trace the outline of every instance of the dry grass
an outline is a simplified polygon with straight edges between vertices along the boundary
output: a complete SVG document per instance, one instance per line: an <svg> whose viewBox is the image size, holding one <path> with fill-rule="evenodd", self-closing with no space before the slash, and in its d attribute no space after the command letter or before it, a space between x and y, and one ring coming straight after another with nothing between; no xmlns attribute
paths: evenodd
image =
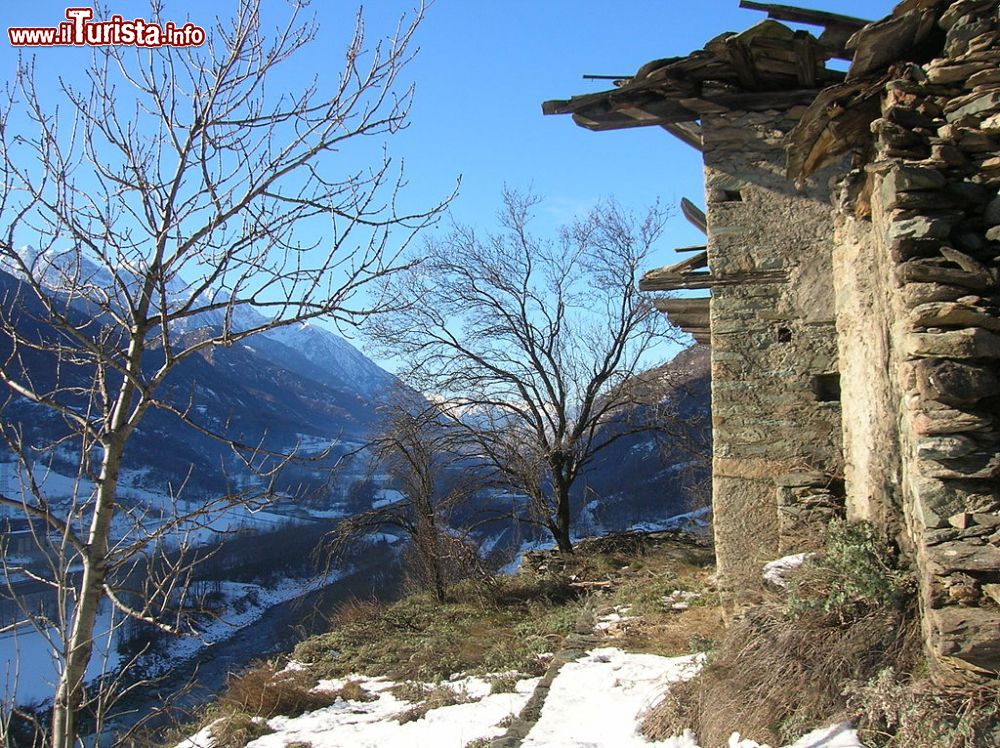
<svg viewBox="0 0 1000 748"><path fill-rule="evenodd" d="M732 624L702 673L687 684L673 687L670 694L648 714L641 729L648 738L659 740L691 727L705 746L724 745L734 729L757 741L778 745L791 742L809 729L847 715L842 689L845 682L853 680L866 681L888 662L912 661L919 645L914 626L897 611L874 611L845 625L835 615L808 613L794 619L787 618L782 609L773 605L756 608Z"/></svg>
<svg viewBox="0 0 1000 748"><path fill-rule="evenodd" d="M527 576L513 577L488 586L466 583L448 589L448 600L441 604L428 595L412 596L365 617L353 615L328 633L301 642L294 652L297 660L312 663L314 672L321 676L341 677L358 672L389 677L394 680L439 681L456 672L484 674L512 670L536 674L540 668L538 654L551 650L572 628L577 612L580 593L563 578Z"/></svg>
<svg viewBox="0 0 1000 748"><path fill-rule="evenodd" d="M674 688L643 722L643 733L658 740L691 727L705 746L723 745L734 730L758 742L781 744L791 742L807 731L832 720L854 717L842 690L848 682L868 683L887 666L911 671L922 659L911 575L897 567L894 550L870 524L832 523L824 552L804 566L792 580L788 598L780 604L772 602L751 609L730 626L702 672L689 683Z"/></svg>
<svg viewBox="0 0 1000 748"><path fill-rule="evenodd" d="M237 712L225 716L216 721L210 730L213 740L214 748L244 748L248 742L273 732L267 725L264 719Z"/></svg>
<svg viewBox="0 0 1000 748"><path fill-rule="evenodd" d="M399 714L395 718L399 723L403 724L421 719L430 711L435 709L469 702L470 698L464 690L454 688L444 683L427 690L419 703Z"/></svg>
<svg viewBox="0 0 1000 748"><path fill-rule="evenodd" d="M886 668L865 683L850 683L846 689L850 708L859 715L860 735L864 743L872 748L994 748L1000 744L1000 686L993 684L955 688L936 688L926 677L917 679L898 675L893 668Z"/></svg>
<svg viewBox="0 0 1000 748"><path fill-rule="evenodd" d="M228 711L265 719L280 715L297 716L332 704L336 696L326 692L312 690L316 684L316 679L306 671L280 671L274 663L257 663L241 674L231 677L219 701L220 705Z"/></svg>
<svg viewBox="0 0 1000 748"><path fill-rule="evenodd" d="M724 634L724 622L721 608L714 605L692 607L684 611L652 616L648 614L634 624L630 626L620 645L629 651L658 654L664 656L679 656L704 649L706 644L720 640Z"/></svg>

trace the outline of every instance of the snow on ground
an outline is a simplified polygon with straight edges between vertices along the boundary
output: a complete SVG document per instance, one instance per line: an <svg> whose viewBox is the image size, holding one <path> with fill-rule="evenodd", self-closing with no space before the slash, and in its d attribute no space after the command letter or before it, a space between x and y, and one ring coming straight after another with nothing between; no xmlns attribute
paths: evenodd
<svg viewBox="0 0 1000 748"><path fill-rule="evenodd" d="M708 527L707 517L710 511L710 507L703 507L693 511L673 516L658 522L643 522L632 525L628 531L653 532L672 530L683 530L696 531Z"/></svg>
<svg viewBox="0 0 1000 748"><path fill-rule="evenodd" d="M787 577L801 566L808 559L816 554L811 553L797 553L780 558L766 563L763 568L763 580L777 587L783 588L787 586Z"/></svg>
<svg viewBox="0 0 1000 748"><path fill-rule="evenodd" d="M295 718L275 717L266 722L274 732L248 743L246 748L278 748L299 743L318 748L461 748L474 740L501 736L510 717L519 714L540 679L519 680L513 693L491 694L487 680L470 676L446 683L468 701L431 710L422 718L401 724L396 718L413 705L389 692L396 684L383 678L350 677L346 679L321 681L316 690L336 691L352 680L377 698L371 701L344 701L341 697L332 705ZM522 743L522 748L700 748L696 735L687 729L684 734L651 744L638 731L643 714L660 699L666 686L695 676L705 657L699 654L668 658L655 655L628 653L616 648L599 648L562 667L552 684L538 720ZM811 732L786 748L865 748L849 724L837 724ZM213 748L210 726L179 744L175 748ZM733 733L727 748L771 748Z"/></svg>
<svg viewBox="0 0 1000 748"><path fill-rule="evenodd" d="M401 724L395 718L414 705L387 692L395 683L379 678L351 677L354 681L379 698L370 702L337 700L333 705L295 718L277 717L267 722L275 732L248 743L248 748L280 748L298 742L310 744L314 748L420 748L424 746L438 748L461 748L471 741L503 735L506 728L500 724L520 711L530 697L538 678L519 681L513 693L490 694L490 685L480 678L466 678L449 682L449 686L468 697L470 702L432 709L423 718ZM177 748L210 748L212 742L209 727L178 745ZM346 680L322 681L319 689L336 690L343 686Z"/></svg>
<svg viewBox="0 0 1000 748"><path fill-rule="evenodd" d="M617 648L601 648L589 652L587 656L563 666L552 685L538 721L522 744L522 748L592 748L599 745L620 748L645 747L651 744L637 732L640 715L653 705L663 693L665 683L688 679L698 671L702 657L698 655L669 658L653 655L627 653Z"/></svg>

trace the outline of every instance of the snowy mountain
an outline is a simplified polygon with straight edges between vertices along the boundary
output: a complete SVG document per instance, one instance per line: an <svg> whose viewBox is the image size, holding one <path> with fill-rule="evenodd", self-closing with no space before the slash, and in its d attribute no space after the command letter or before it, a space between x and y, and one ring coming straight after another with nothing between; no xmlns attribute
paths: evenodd
<svg viewBox="0 0 1000 748"><path fill-rule="evenodd" d="M206 428L277 450L304 444L313 450L366 437L372 426L379 396L390 392L397 379L371 361L339 335L312 323L261 333L227 347L213 347L182 362L165 381L161 395L192 407L192 416ZM174 480L190 473L193 487L208 492L218 491L224 472L236 466L225 445L197 433L166 412L149 411L129 445L127 463L137 469L148 469L151 481ZM20 253L53 292L61 295L71 283L83 283L111 291L113 284L108 271L80 258L76 253L40 253L25 247ZM20 399L6 404L1 415L10 422L22 422L37 441L54 439L65 426L59 418ZM54 384L55 361L43 351L27 351L23 361L38 384ZM193 317L173 330L180 335L198 335L200 330L222 325L221 311ZM41 312L28 293L20 296L28 314L20 314L19 325L33 326L35 336L45 339L54 334L30 314ZM14 263L7 257L0 270L0 294L13 299L18 285ZM325 478L330 464L317 464L308 469L290 471L290 481L320 484ZM244 330L266 320L254 309L240 308L233 327ZM61 376L85 388L92 377L86 370L63 367ZM95 314L85 301L72 301L69 314L82 324ZM0 334L0 354L10 351L9 343ZM149 353L150 367L157 365L155 349Z"/></svg>

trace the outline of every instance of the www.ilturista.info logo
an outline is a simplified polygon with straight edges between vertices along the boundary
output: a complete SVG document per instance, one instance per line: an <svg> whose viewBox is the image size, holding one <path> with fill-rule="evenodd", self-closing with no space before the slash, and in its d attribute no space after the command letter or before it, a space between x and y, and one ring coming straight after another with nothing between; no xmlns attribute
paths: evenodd
<svg viewBox="0 0 1000 748"><path fill-rule="evenodd" d="M65 15L68 20L54 27L8 27L8 36L12 46L70 46L129 45L141 47L178 47L197 46L205 43L206 35L204 29L189 22L180 27L169 21L163 24L145 21L139 18L128 20L119 15L112 15L110 21L92 22L95 11L91 8L66 8Z"/></svg>

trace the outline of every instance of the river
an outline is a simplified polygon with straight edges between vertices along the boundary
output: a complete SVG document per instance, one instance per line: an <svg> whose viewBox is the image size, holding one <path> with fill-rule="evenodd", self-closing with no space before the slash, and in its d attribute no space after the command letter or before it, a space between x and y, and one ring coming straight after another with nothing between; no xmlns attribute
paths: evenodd
<svg viewBox="0 0 1000 748"><path fill-rule="evenodd" d="M163 679L151 686L136 691L120 703L115 710L118 714L103 731L103 736L123 732L165 705L170 704L168 711L146 725L158 727L187 720L200 706L212 700L223 687L229 674L240 671L252 662L290 651L303 637L329 630L329 617L342 602L353 598L366 599L392 597L398 588L399 576L397 566L384 563L372 563L326 586L271 607L259 618L225 640L206 647L193 658L179 664ZM110 740L102 739L101 745L110 744Z"/></svg>

